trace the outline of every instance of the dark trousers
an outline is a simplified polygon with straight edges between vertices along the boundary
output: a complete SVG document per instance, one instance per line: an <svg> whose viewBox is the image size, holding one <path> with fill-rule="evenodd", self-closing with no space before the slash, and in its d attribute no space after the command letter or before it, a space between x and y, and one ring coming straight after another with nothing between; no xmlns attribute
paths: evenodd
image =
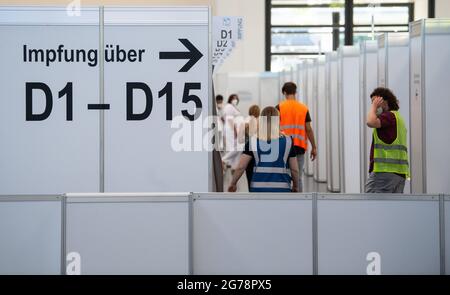
<svg viewBox="0 0 450 295"><path fill-rule="evenodd" d="M250 185L252 180L253 172L255 164L255 162L253 158L248 165L246 169L246 175L248 184L248 188L250 192Z"/></svg>

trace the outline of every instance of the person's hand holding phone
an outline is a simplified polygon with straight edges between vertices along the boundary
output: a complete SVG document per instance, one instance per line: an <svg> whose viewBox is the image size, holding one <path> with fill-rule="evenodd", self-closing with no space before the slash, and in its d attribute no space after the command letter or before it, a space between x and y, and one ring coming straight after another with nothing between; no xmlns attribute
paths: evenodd
<svg viewBox="0 0 450 295"><path fill-rule="evenodd" d="M378 96L374 97L374 98L372 102L372 105L376 108L381 107L382 103L383 105L384 99L382 97Z"/></svg>

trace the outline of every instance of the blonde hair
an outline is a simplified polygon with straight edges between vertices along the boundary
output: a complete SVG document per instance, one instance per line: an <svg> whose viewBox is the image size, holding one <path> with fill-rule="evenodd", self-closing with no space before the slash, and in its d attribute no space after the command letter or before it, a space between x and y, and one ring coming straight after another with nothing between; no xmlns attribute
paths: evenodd
<svg viewBox="0 0 450 295"><path fill-rule="evenodd" d="M278 110L274 107L269 106L263 109L259 118L258 138L262 140L268 141L272 139L277 139L280 137L279 118L279 114Z"/></svg>

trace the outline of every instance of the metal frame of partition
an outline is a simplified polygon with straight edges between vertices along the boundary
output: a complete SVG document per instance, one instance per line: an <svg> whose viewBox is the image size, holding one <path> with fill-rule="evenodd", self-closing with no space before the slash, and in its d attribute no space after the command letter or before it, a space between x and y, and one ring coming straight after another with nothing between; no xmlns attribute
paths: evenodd
<svg viewBox="0 0 450 295"><path fill-rule="evenodd" d="M65 274L65 253L64 249L65 245L65 210L64 206L65 202L65 198L64 195L54 195L50 194L48 195L0 195L0 204L6 202L41 202L50 201L61 202L61 238L60 245L61 249L60 254L60 264L61 262L60 271L61 275Z"/></svg>
<svg viewBox="0 0 450 295"><path fill-rule="evenodd" d="M231 194L215 193L196 193L192 193L192 198L194 202L197 200L219 200L223 201L244 200L252 201L265 200L275 201L280 200L280 201L287 200L308 200L312 201L312 248L312 274L317 276L318 272L318 248L317 219L317 193L299 193L287 194L265 193L256 194L252 193L235 193ZM195 218L194 213L191 217ZM278 195L275 198L274 195ZM197 274L194 271L193 274Z"/></svg>
<svg viewBox="0 0 450 295"><path fill-rule="evenodd" d="M445 214L444 203L445 199L450 200L450 195L448 198L443 194L428 195L424 194L405 195L403 194L343 194L321 193L313 193L318 200L333 200L346 201L352 200L375 201L432 201L439 202L439 210L438 214L439 224L439 240L440 262L440 275L446 275L445 247Z"/></svg>
<svg viewBox="0 0 450 295"><path fill-rule="evenodd" d="M345 159L345 133L344 122L347 118L343 115L345 113L344 102L345 98L344 93L346 88L344 84L345 75L344 74L345 61L349 58L359 58L359 46L353 45L348 46L344 46L339 48L337 53L338 55L338 93L337 97L338 107L339 144L340 148L339 150L340 174L340 192L344 193L346 190L345 175L346 177L346 167L345 163L347 159ZM358 96L358 103L360 103ZM358 157L359 160L359 154Z"/></svg>
<svg viewBox="0 0 450 295"><path fill-rule="evenodd" d="M160 201L157 197L188 197L188 272L190 276L195 273L193 264L194 258L194 224L193 219L195 218L193 210L195 200L248 200L252 201L265 200L312 200L312 244L313 255L312 257L313 275L317 275L319 271L318 266L319 250L318 231L318 202L325 200L338 200L343 202L352 200L371 201L430 201L439 202L439 212L438 212L439 228L440 275L449 274L446 268L446 255L450 255L450 253L446 253L445 216L445 206L446 202L450 202L450 195L439 194L433 195L408 195L386 194L372 194L368 195L354 194L310 193L280 194L278 198L272 195L243 193L238 194L218 193L124 193L100 193L88 194L71 194L46 196L14 195L0 196L0 203L9 201L20 202L46 201L48 200L61 202L61 206L62 210L61 215L61 275L66 274L66 257L67 247L66 243L67 225L67 203L106 202L149 202ZM79 200L70 200L74 198Z"/></svg>
<svg viewBox="0 0 450 295"><path fill-rule="evenodd" d="M411 192L427 193L430 189L429 181L427 171L433 172L433 169L428 169L428 156L433 153L428 150L431 149L427 144L430 127L426 129L428 117L427 110L428 101L431 96L427 98L427 87L426 82L430 77L427 78L427 68L432 67L427 65L427 36L438 34L449 34L448 26L450 18L443 18L441 19L423 19L410 23L409 47L410 76L413 72L413 64L412 60L413 48L411 44L415 39L420 40L421 55L419 63L420 65L420 115L417 119L419 120L418 126L413 126L413 121L410 117L409 128L410 132L408 138L411 142L410 149L411 162L410 160L410 169L412 173L411 186ZM421 155L413 159L414 150L418 146L413 144L412 140L419 137L413 134L413 127L420 127L421 138L417 141L421 141L420 150L416 153ZM411 76L409 80L410 101L409 107L411 115L415 115L413 108L413 89L414 81ZM429 31L427 24L435 24L437 31L433 33ZM440 22L447 25L442 32L439 28Z"/></svg>
<svg viewBox="0 0 450 295"><path fill-rule="evenodd" d="M445 215L445 205L446 203L450 204L450 195L442 195L442 200L440 210L440 217L441 233L440 231L441 237L441 258L444 262L444 265L441 265L441 274L443 268L443 273L450 276L450 265L447 265L446 260L450 257L450 253L447 253L446 248L446 247L450 245L446 245L446 240L445 229L446 231L445 223L445 219L450 217ZM450 226L449 224L449 229L446 230L450 230ZM446 268L449 268L448 272Z"/></svg>
<svg viewBox="0 0 450 295"><path fill-rule="evenodd" d="M440 229L439 227L440 233L439 235L440 239L440 260L441 258L440 271L441 275L447 274L446 272L446 254L445 227L445 202L447 198L450 202L450 197L446 197L445 195L441 195L439 199L440 204L439 205L439 223ZM450 274L450 273L448 273L449 276Z"/></svg>
<svg viewBox="0 0 450 295"><path fill-rule="evenodd" d="M82 22L61 22L44 20L41 15L39 21L29 21L27 13L49 11L66 13L66 6L55 5L46 7L24 6L19 5L5 6L0 6L0 13L6 11L21 12L21 22L7 18L0 21L0 27L20 25L21 26L32 26L36 25L49 26L84 26L89 25L98 27L98 34L97 43L100 48L104 48L105 42L105 15L112 9L116 10L125 9L138 9L149 11L159 8L163 8L167 9L170 6L159 5L155 6L121 5L117 6L105 5L84 6L81 8L84 16L84 12L98 13L98 16L91 16ZM105 192L106 175L105 164L105 110L99 110L98 131L99 136L98 163L96 164L98 168L98 184L96 184L100 193ZM105 103L105 62L103 50L98 50L98 84L99 88L97 102L101 104ZM212 34L211 30L212 24L212 16L211 7L203 5L193 7L187 6L175 6L170 8L176 10L205 10L208 14L208 21L201 25L207 26L208 36L207 44L208 48L208 52L211 52L212 42ZM208 151L208 174L209 176L207 184L210 192L214 189L214 182L213 177L214 173L213 160L213 153ZM212 88L213 84L212 77L212 66L211 53L206 56L208 63L208 87L207 92L210 98L214 101ZM140 26L153 24L154 20L147 22L128 22L127 25L133 24ZM211 116L213 107L209 107L207 116ZM51 194L59 194L64 192L58 191ZM106 26L112 24L106 20ZM182 25L190 24L185 21ZM198 23L193 23L189 25L198 25ZM206 99L209 105L209 99Z"/></svg>
<svg viewBox="0 0 450 295"><path fill-rule="evenodd" d="M67 252L68 252L66 239L67 235L67 204L84 203L137 203L135 202L144 203L151 203L155 202L164 203L169 202L186 203L182 198L187 198L188 208L188 218L187 222L188 232L188 272L189 276L193 274L193 197L192 193L91 193L93 194L85 193L70 193L65 195L62 199L64 204L63 209L64 209L63 220L63 232L64 241L62 241L63 249L62 249L64 260L62 260L62 266L63 274L65 274ZM174 198L173 200L169 200L169 198ZM162 201L161 197L165 197Z"/></svg>
<svg viewBox="0 0 450 295"><path fill-rule="evenodd" d="M369 157L368 153L370 145L367 141L368 134L368 130L365 123L365 117L368 111L368 107L367 102L370 99L365 95L369 94L368 84L369 80L367 68L369 56L375 58L376 66L376 80L378 80L378 52L377 54L378 46L375 40L361 42L360 45L360 117L360 121L361 125L360 132L360 168L362 173L361 178L361 183L360 188L363 193L368 176L368 169Z"/></svg>

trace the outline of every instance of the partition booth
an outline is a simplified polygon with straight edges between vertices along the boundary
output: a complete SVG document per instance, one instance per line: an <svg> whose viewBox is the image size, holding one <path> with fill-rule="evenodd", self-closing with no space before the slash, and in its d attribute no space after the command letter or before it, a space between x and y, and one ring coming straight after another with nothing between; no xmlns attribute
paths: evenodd
<svg viewBox="0 0 450 295"><path fill-rule="evenodd" d="M298 88L298 98L302 103L306 103L307 89L307 82L308 78L307 73L307 65L306 60L302 60L298 65L298 70L299 72L298 77L299 79L297 84Z"/></svg>
<svg viewBox="0 0 450 295"><path fill-rule="evenodd" d="M340 191L347 193L360 193L360 179L361 175L359 158L360 149L358 145L359 141L359 104L360 100L359 93L359 85L355 82L359 80L359 46L345 46L338 49L338 67L339 71L338 97L339 128L340 164Z"/></svg>
<svg viewBox="0 0 450 295"><path fill-rule="evenodd" d="M307 76L305 93L306 97L305 103L309 110L311 117L314 113L314 106L313 102L314 88L314 80L316 69L313 60L309 59L306 62L307 66L306 67L306 74ZM313 163L310 158L311 146L308 141L308 147L305 153L305 160L304 165L305 175L311 177L313 176Z"/></svg>
<svg viewBox="0 0 450 295"><path fill-rule="evenodd" d="M272 275L327 274L449 274L450 196L428 195L302 194L266 194L188 193L84 193L59 196L0 196L0 262L0 274L125 274Z"/></svg>
<svg viewBox="0 0 450 295"><path fill-rule="evenodd" d="M288 69L286 69L281 72L280 73L280 77L279 90L280 102L283 98L284 100L284 97L281 91L282 87L286 82L290 82L294 81L294 67L296 66L294 66L287 70Z"/></svg>
<svg viewBox="0 0 450 295"><path fill-rule="evenodd" d="M260 98L259 104L261 108L268 106L274 106L278 104L279 92L281 92L281 88L279 88L279 74L271 72L264 72L260 74L259 100Z"/></svg>
<svg viewBox="0 0 450 295"><path fill-rule="evenodd" d="M81 262L81 274L93 275L106 274L114 275L121 274L129 274L168 275L181 274L186 275L192 272L190 268L191 237L192 233L190 195L186 193L173 194L155 193L117 194L67 194L65 202L64 255L66 259L64 268L70 273L74 271L71 264L78 258Z"/></svg>
<svg viewBox="0 0 450 295"><path fill-rule="evenodd" d="M443 231L444 239L441 238L441 242L444 244L443 249L444 247L445 267L445 274L449 275L450 273L450 219L450 196L445 196L444 199L444 204L441 208L441 211L443 207L443 211L445 213L441 217L441 224L443 224L444 229L441 229L441 236Z"/></svg>
<svg viewBox="0 0 450 295"><path fill-rule="evenodd" d="M360 161L361 181L360 188L361 192L365 192L365 185L368 178L369 162L370 148L372 140L372 130L366 124L366 120L367 114L371 106L371 102L370 95L377 86L378 72L377 52L378 46L377 41L363 41L360 45L360 60L359 64L360 80L360 118L359 122L360 130Z"/></svg>
<svg viewBox="0 0 450 295"><path fill-rule="evenodd" d="M315 60L316 72L316 76L314 80L314 91L313 104L314 104L313 124L317 146L317 157L314 163L314 180L318 182L325 183L327 180L327 174L326 149L327 145L326 130L326 106L325 83L325 56L321 55Z"/></svg>
<svg viewBox="0 0 450 295"><path fill-rule="evenodd" d="M450 19L426 20L415 22L410 25L410 60L411 64L410 79L410 88L411 118L415 118L410 123L411 176L412 192L417 193L427 193L438 192L450 193L449 173L450 169L450 155L447 150L450 143L450 132L448 132L449 120L448 111L450 107L450 85L448 77L448 73L450 66Z"/></svg>
<svg viewBox="0 0 450 295"><path fill-rule="evenodd" d="M240 102L238 107L243 115L247 115L250 106L256 104L263 108L267 106L274 106L279 103L281 88L279 90L280 78L280 73L270 72L257 72L253 73L216 73L214 77L214 88L217 94L221 94L225 96L225 104L229 95L233 93L239 94Z"/></svg>
<svg viewBox="0 0 450 295"><path fill-rule="evenodd" d="M327 140L327 185L328 191L335 192L340 192L340 159L339 131L338 84L338 67L337 52L326 53L326 119L327 117L326 124L327 128L326 132Z"/></svg>
<svg viewBox="0 0 450 295"><path fill-rule="evenodd" d="M64 273L63 263L64 261L63 256L63 207L62 196L40 195L25 196L13 195L8 195L0 196L0 234L1 238L0 247L0 275L17 274L23 275L30 274L38 274L47 275Z"/></svg>
<svg viewBox="0 0 450 295"><path fill-rule="evenodd" d="M71 191L88 192L195 191L211 191L212 187L211 153L204 149L202 135L208 131L208 121L204 122L211 113L209 98L212 97L209 34L210 11L208 7L139 7L108 7L100 8L82 6L80 16L72 17L68 15L65 7L0 7L1 68L0 73L0 136L2 143L0 158L0 194L60 194ZM185 52L191 50L191 59L172 59L172 52ZM201 135L185 139L183 130L195 127ZM191 169L190 173L167 165L168 161Z"/></svg>
<svg viewBox="0 0 450 295"><path fill-rule="evenodd" d="M0 158L0 274L219 274L223 275L268 274L450 274L450 201L448 182L448 157L445 148L450 145L448 134L432 132L446 126L449 86L445 79L449 67L450 21L423 21L411 25L411 94L411 113L419 122L411 124L413 149L413 174L413 189L426 191L429 195L305 194L243 194L211 193L210 152L199 150L192 154L191 149L199 148L194 141L173 140L180 128L209 127L201 118L211 113L208 98L212 98L209 35L210 10L206 7L146 8L137 9L120 7L82 8L81 17L68 18L65 8L0 8L0 65L0 137L3 143ZM310 104L316 116L318 141L326 134L327 183L331 191L341 191L342 176L339 155L343 152L339 140L350 135L339 131L339 124L349 124L350 113L339 121L339 108L352 108L353 92L345 85L348 68L358 63L357 48L342 48L339 54L329 53L317 62L314 76L302 68L300 78L305 102ZM259 90L273 88L281 79L277 73L259 76ZM172 59L174 52L191 51L190 60ZM324 100L320 100L321 66L324 72ZM169 161L190 170L173 169ZM261 101L272 105L273 94ZM320 116L325 103L325 120ZM143 193L134 191L152 191L158 193ZM325 121L325 131L319 126ZM343 159L352 159L345 153Z"/></svg>
<svg viewBox="0 0 450 295"><path fill-rule="evenodd" d="M227 96L233 94L237 94L239 98L239 103L237 107L240 111L243 116L247 116L249 108L253 105L256 104L260 105L260 99L261 77L261 73L254 72L256 73L228 73L227 78L226 92Z"/></svg>
<svg viewBox="0 0 450 295"><path fill-rule="evenodd" d="M403 117L409 133L413 132L409 127L410 122L409 99L409 76L404 74L409 72L409 42L408 33L385 33L377 37L378 47L378 86L390 88L399 101L399 111ZM410 193L410 181L406 180L404 192L406 193ZM408 146L410 146L409 139L408 141Z"/></svg>

